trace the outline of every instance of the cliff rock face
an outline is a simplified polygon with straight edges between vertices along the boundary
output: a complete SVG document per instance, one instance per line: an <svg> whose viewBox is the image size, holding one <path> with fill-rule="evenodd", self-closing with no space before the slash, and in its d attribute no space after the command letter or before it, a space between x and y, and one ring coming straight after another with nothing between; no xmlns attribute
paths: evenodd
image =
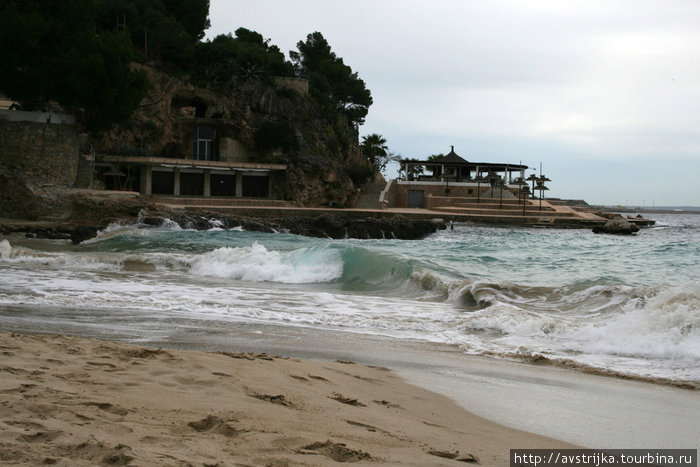
<svg viewBox="0 0 700 467"><path fill-rule="evenodd" d="M333 115L325 115L323 111L304 91L304 86L290 85L289 80L279 81L276 85L260 82L243 83L222 92L202 88L146 67L151 87L140 108L127 123L114 128L91 142L98 154L149 156L193 159L193 139L198 127L206 126L216 131L215 159L234 162L283 163L288 165L284 198L297 201L301 206L347 206L356 189L346 172L348 164L363 163L357 139L357 131Z"/></svg>

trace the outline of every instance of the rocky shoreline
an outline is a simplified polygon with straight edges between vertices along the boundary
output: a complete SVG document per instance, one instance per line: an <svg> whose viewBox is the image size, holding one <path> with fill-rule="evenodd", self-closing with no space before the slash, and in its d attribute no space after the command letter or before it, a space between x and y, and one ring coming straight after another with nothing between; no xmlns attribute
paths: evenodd
<svg viewBox="0 0 700 467"><path fill-rule="evenodd" d="M245 230L274 233L279 232L315 237L339 239L346 238L371 239L394 238L404 240L419 239L447 227L443 219L428 220L414 219L399 214L388 216L359 215L343 211L319 213L310 209L307 215L300 215L297 209L288 216L281 215L267 216L261 211L261 216L242 215L234 212L225 214L206 208L175 209L149 202L138 196L109 198L96 196L86 196L73 194L68 202L62 203L67 209L55 220L32 220L0 219L0 234L23 233L29 237L56 239L70 239L76 244L93 237L111 223L120 222L127 224L139 223L155 227L175 223L184 229L207 230L218 227L228 229L240 227Z"/></svg>

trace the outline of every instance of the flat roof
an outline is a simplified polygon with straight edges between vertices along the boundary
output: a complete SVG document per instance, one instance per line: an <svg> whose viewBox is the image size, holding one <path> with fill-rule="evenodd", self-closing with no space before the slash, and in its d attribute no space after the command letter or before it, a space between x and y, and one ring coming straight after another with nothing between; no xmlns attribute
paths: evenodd
<svg viewBox="0 0 700 467"><path fill-rule="evenodd" d="M287 170L287 164L273 164L255 163L231 161L212 161L189 159L180 159L160 157L137 156L133 157L129 156L115 156L105 155L97 157L101 161L108 162L125 163L137 165L158 166L166 166L180 168L215 169L236 169L249 170L254 169L277 170Z"/></svg>
<svg viewBox="0 0 700 467"><path fill-rule="evenodd" d="M442 162L438 160L434 161L427 161L407 160L405 159L400 161L401 164L432 166L438 166L442 165L449 166L474 167L478 166L485 168L503 168L507 167L510 169L525 170L529 168L528 166L520 164L484 162L471 162L467 161L463 162Z"/></svg>

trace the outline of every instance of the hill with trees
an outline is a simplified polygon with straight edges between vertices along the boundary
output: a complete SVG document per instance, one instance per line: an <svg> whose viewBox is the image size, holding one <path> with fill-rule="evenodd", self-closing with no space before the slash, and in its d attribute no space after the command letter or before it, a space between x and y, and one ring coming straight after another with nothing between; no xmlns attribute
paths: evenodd
<svg viewBox="0 0 700 467"><path fill-rule="evenodd" d="M257 32L240 27L233 35L220 35L211 40L202 41L209 24L209 0L7 0L0 5L0 92L10 98L36 107L54 101L71 110L85 113L84 123L91 129L104 129L129 117L145 94L147 83L144 75L130 67L131 62L148 63L167 73L188 78L196 85L226 90L242 81L267 82L273 77L296 77L308 79L312 97L325 109L343 115L353 126L361 125L372 102L371 94L362 80L336 55L320 32L314 32L298 43L298 51L290 51L291 61L274 45Z"/></svg>
<svg viewBox="0 0 700 467"><path fill-rule="evenodd" d="M227 136L239 142L251 160L288 164L289 196L306 205L347 205L371 172L371 161L363 156L359 146L358 127L363 124L373 98L364 81L333 50L320 31L309 34L288 57L260 33L241 27L234 32L204 40L209 23L209 0L4 0L0 5L0 94L23 104L25 110L38 110L57 103L63 110L75 114L97 152L126 155L148 155L166 157L184 157L192 139L178 123L179 113L184 107L207 108L207 112L196 112L196 117L227 120ZM308 95L277 84L280 77L308 81Z"/></svg>

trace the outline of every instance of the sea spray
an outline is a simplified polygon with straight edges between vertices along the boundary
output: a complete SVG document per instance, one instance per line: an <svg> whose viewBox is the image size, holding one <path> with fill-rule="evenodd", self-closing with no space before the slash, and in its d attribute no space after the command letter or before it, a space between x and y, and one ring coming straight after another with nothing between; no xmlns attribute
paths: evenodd
<svg viewBox="0 0 700 467"><path fill-rule="evenodd" d="M9 241L7 240L4 240L0 241L0 259L9 259L12 253L12 247Z"/></svg>

